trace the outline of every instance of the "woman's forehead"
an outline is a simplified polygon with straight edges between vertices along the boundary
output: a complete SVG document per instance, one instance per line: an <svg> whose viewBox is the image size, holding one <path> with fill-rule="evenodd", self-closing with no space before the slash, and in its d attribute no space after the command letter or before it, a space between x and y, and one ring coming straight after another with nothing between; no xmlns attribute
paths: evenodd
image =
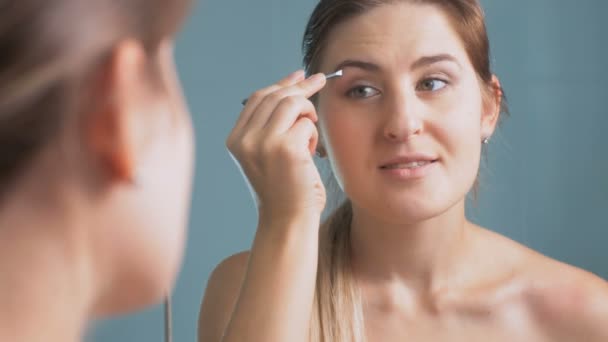
<svg viewBox="0 0 608 342"><path fill-rule="evenodd" d="M387 63L395 62L408 64L423 56L446 54L452 55L457 59L467 60L466 52L461 39L453 28L448 18L441 8L434 5L422 4L397 3L388 5L382 5L356 17L351 18L341 23L332 29L327 37L321 69L329 68L340 60L349 58L382 60Z"/></svg>

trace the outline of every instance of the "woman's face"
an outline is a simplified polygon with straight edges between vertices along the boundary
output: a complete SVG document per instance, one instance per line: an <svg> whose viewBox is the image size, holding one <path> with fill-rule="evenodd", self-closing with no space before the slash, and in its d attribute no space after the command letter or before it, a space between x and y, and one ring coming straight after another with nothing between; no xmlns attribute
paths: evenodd
<svg viewBox="0 0 608 342"><path fill-rule="evenodd" d="M397 223L412 223L438 215L463 200L475 181L479 165L482 139L492 134L498 115L497 105L483 105L481 86L461 40L440 8L432 5L398 3L381 6L338 25L330 33L320 66L321 72L332 72L339 69L344 69L344 76L331 80L318 96L318 107L322 140L338 182L356 207L363 208L375 216Z"/></svg>

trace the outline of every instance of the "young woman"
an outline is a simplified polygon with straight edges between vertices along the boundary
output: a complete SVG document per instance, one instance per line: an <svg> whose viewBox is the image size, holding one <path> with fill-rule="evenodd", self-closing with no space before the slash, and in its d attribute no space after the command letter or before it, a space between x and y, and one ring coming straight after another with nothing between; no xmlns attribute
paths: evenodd
<svg viewBox="0 0 608 342"><path fill-rule="evenodd" d="M172 40L190 6L188 0L86 0L66 0L46 1L23 0L2 2L0 15L0 341L79 341L89 319L133 311L158 302L170 292L180 263L188 214L193 157L193 140L190 120L175 73L172 54Z"/></svg>
<svg viewBox="0 0 608 342"><path fill-rule="evenodd" d="M477 0L321 0L310 18L304 38L304 63L310 79L298 73L252 95L226 143L257 193L259 224L251 252L235 255L222 262L211 276L200 314L200 341L475 341L608 341L608 285L594 275L550 259L470 222L465 215L465 198L475 185L484 143L490 139L500 118L503 92L497 77L490 71L488 42L482 10ZM326 194L311 156L313 151L329 159L334 175L348 199L325 223L319 224ZM342 69L345 75L329 81L317 73L328 73Z"/></svg>

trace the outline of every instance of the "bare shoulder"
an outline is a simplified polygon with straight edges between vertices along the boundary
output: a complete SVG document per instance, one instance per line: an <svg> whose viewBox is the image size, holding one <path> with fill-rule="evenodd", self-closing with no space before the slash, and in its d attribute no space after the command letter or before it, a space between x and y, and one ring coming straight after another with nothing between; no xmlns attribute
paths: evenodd
<svg viewBox="0 0 608 342"><path fill-rule="evenodd" d="M481 254L477 255L477 260L483 260L484 274L490 275L490 279L500 279L491 283L498 285L491 293L507 294L496 298L507 299L502 302L522 309L524 323L518 325L530 336L537 336L531 340L552 341L608 341L608 283L595 274L548 257L504 236L483 228L477 230ZM527 326L530 330L522 327Z"/></svg>
<svg viewBox="0 0 608 342"><path fill-rule="evenodd" d="M238 298L247 267L249 255L249 251L244 251L233 255L225 259L219 263L210 275L200 309L198 325L198 338L199 342L219 342L225 329L228 324Z"/></svg>
<svg viewBox="0 0 608 342"><path fill-rule="evenodd" d="M536 253L532 252L529 257L529 262L525 272L526 284L527 282L524 298L532 316L539 326L552 341L608 341L608 283L594 274Z"/></svg>

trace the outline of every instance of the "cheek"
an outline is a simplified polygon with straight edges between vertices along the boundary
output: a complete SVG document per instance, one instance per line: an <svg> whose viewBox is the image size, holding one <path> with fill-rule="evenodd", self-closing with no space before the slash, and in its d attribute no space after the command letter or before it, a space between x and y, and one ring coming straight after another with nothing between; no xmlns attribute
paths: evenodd
<svg viewBox="0 0 608 342"><path fill-rule="evenodd" d="M471 91L475 86L473 84L460 87L461 91L455 92L441 104L440 114L434 116L433 126L446 148L453 154L475 154L481 140L481 114L482 108L481 95Z"/></svg>
<svg viewBox="0 0 608 342"><path fill-rule="evenodd" d="M433 134L443 149L446 165L450 171L451 176L460 180L457 183L467 184L473 181L476 176L480 161L481 147L481 124L480 126L481 115L480 102L475 98L470 98L462 97L462 101L455 102L450 112L437 118L432 125Z"/></svg>
<svg viewBox="0 0 608 342"><path fill-rule="evenodd" d="M117 190L102 223L107 228L99 239L100 246L112 251L112 266L114 274L112 294L119 293L118 298L128 298L128 300L109 304L111 312L120 312L129 311L158 302L174 284L182 260L188 222L193 170L193 143L191 127L184 122L170 122L172 113L152 113L152 115L165 117L163 128L155 131L146 144L138 159L133 185ZM110 228L112 232L106 232Z"/></svg>
<svg viewBox="0 0 608 342"><path fill-rule="evenodd" d="M479 121L475 119L475 113L465 113L452 114L451 117L442 119L440 123L436 125L436 131L448 152L455 155L466 154L475 150L474 146L479 144L480 128Z"/></svg>
<svg viewBox="0 0 608 342"><path fill-rule="evenodd" d="M164 182L161 182L159 189L165 194L164 198L173 198L175 201L166 204L171 220L165 227L166 234L175 238L176 253L181 253L185 239L185 232L187 227L189 214L192 187L194 166L194 140L192 128L188 120L181 123L167 139L167 146L172 146L173 148L164 151L164 157L158 161L163 163L158 168L164 167ZM158 200L162 201L162 197Z"/></svg>
<svg viewBox="0 0 608 342"><path fill-rule="evenodd" d="M341 170L354 170L361 169L361 165L356 165L362 162L360 156L366 155L373 144L373 126L364 116L359 113L353 113L342 111L325 111L326 114L321 116L321 129L322 139L334 170L337 174L342 174Z"/></svg>
<svg viewBox="0 0 608 342"><path fill-rule="evenodd" d="M176 123L176 127L165 127L166 135L155 142L155 148L151 151L141 177L142 199L141 214L143 235L147 238L142 242L148 246L141 246L149 251L156 257L150 258L148 266L158 270L158 276L162 283L172 282L176 276L182 257L186 236L188 222L193 174L193 141L191 128L183 124Z"/></svg>

